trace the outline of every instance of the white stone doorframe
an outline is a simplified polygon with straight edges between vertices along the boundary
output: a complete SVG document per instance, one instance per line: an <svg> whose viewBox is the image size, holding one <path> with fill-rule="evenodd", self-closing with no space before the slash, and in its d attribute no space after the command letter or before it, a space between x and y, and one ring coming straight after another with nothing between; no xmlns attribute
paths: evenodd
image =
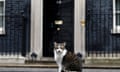
<svg viewBox="0 0 120 72"><path fill-rule="evenodd" d="M75 4L74 13L74 47L75 53L76 53L80 52L83 56L84 59L85 57L85 6L86 0L73 0L75 1L74 4L75 2L74 6Z"/></svg>
<svg viewBox="0 0 120 72"><path fill-rule="evenodd" d="M30 56L33 52L37 54L37 60L41 60L39 59L43 56L42 53L42 47L43 49L42 45L43 39L42 40L43 36L42 38L43 32L43 27L42 29L43 25L43 0L31 0L31 50L30 48L31 52L30 50Z"/></svg>
<svg viewBox="0 0 120 72"><path fill-rule="evenodd" d="M30 54L34 52L38 55L38 56L37 60L41 60L39 59L43 58L43 43L42 45L43 41L43 0L31 0L31 50ZM75 26L74 30L75 28L74 33L74 49L75 53L79 52L83 54L84 57L85 55L85 42L84 35L85 37L84 33L85 35L84 30L84 26L80 23L83 23L85 19L85 0L73 0L75 1L74 4L75 2L74 6L75 4L74 12L75 10L74 14L75 12L74 17L74 26L75 24L74 28Z"/></svg>

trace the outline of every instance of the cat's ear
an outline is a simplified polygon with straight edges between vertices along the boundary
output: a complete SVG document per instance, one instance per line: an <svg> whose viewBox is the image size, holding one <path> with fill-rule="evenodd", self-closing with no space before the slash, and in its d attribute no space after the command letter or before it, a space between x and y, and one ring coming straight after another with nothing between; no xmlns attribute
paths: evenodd
<svg viewBox="0 0 120 72"><path fill-rule="evenodd" d="M56 41L55 43L54 41L54 45L57 45Z"/></svg>
<svg viewBox="0 0 120 72"><path fill-rule="evenodd" d="M65 45L63 46L66 46L66 42L62 43Z"/></svg>

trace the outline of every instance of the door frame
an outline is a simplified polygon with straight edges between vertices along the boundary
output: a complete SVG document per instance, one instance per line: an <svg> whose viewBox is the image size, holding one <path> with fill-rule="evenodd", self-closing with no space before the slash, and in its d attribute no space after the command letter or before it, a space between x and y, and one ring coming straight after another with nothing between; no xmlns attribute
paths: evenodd
<svg viewBox="0 0 120 72"><path fill-rule="evenodd" d="M38 55L37 58L37 60L41 60L39 59L43 58L43 0L31 0L31 45L30 54L34 52ZM85 0L73 0L75 1L74 4L75 2L74 7L75 7L74 10L74 52L76 53L80 52L84 55L82 56L85 56L85 37L84 39L85 35L85 31L84 33L85 30L83 24L82 26L84 19L85 21Z"/></svg>
<svg viewBox="0 0 120 72"><path fill-rule="evenodd" d="M75 53L76 53L80 52L83 56L84 59L86 55L84 54L86 54L85 49L85 10L86 6L85 8L86 4L86 0L73 0L75 1L75 5L74 3L75 7L74 10L75 8L74 13L74 49Z"/></svg>

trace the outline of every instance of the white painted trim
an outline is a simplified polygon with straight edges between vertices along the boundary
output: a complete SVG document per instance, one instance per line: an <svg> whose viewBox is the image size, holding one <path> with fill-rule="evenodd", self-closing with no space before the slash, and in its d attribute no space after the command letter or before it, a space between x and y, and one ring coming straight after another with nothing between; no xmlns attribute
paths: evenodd
<svg viewBox="0 0 120 72"><path fill-rule="evenodd" d="M30 46L31 44L30 48L31 46L30 50L30 54L35 51L33 51L34 49L34 8L35 10L34 5L34 0L31 0L31 34L30 38L31 36L30 41L31 39L30 43L31 41Z"/></svg>
<svg viewBox="0 0 120 72"><path fill-rule="evenodd" d="M6 1L4 0L0 0L1 1Z"/></svg>
<svg viewBox="0 0 120 72"><path fill-rule="evenodd" d="M42 26L43 28L42 24L43 26L43 19L42 21L43 17L43 9L42 11L43 7L43 0L31 0L31 50L30 54L34 52L38 55L38 58L37 59L39 60L41 56L42 58L42 41L43 41L42 36L43 34L42 35L43 31L42 28L43 30Z"/></svg>
<svg viewBox="0 0 120 72"><path fill-rule="evenodd" d="M40 21L41 27L40 34L41 32L40 41L40 53L39 54L41 58L43 55L43 0L41 0L40 5L41 8L40 9L41 13L40 11L40 19L41 23Z"/></svg>
<svg viewBox="0 0 120 72"><path fill-rule="evenodd" d="M74 15L74 49L75 53L79 53L78 52L82 53L84 59L85 55L85 27L81 25L83 24L79 23L82 21L85 21L85 0L73 0L75 1L74 4L75 2L74 6L75 4L74 12L75 10Z"/></svg>
<svg viewBox="0 0 120 72"><path fill-rule="evenodd" d="M118 33L120 33L120 26L117 26L116 23L116 13L118 13L118 11L116 11L116 0L113 0L113 29L111 31L113 34Z"/></svg>
<svg viewBox="0 0 120 72"><path fill-rule="evenodd" d="M2 27L0 27L0 35L4 35L5 34L5 30L4 26Z"/></svg>
<svg viewBox="0 0 120 72"><path fill-rule="evenodd" d="M4 4L3 8L4 6L3 10L3 14L0 14L0 16L3 16L3 25L0 29L0 35L2 35L6 34L5 29L5 0L0 0L0 2L3 2Z"/></svg>
<svg viewBox="0 0 120 72"><path fill-rule="evenodd" d="M3 26L4 30L3 28L3 34L6 34L5 25L5 4L6 6L5 0L3 0L4 2L4 10L3 14L4 12L3 17L4 15L3 22Z"/></svg>
<svg viewBox="0 0 120 72"><path fill-rule="evenodd" d="M113 32L115 32L116 28L116 17L115 4L115 0L113 0Z"/></svg>

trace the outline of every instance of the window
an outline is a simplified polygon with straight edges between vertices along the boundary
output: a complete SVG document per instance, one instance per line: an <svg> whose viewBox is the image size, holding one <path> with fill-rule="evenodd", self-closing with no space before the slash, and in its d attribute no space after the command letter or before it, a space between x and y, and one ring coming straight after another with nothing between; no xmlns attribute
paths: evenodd
<svg viewBox="0 0 120 72"><path fill-rule="evenodd" d="M5 0L0 0L0 34L5 34Z"/></svg>
<svg viewBox="0 0 120 72"><path fill-rule="evenodd" d="M113 0L113 28L112 32L115 33L120 33L120 0Z"/></svg>

